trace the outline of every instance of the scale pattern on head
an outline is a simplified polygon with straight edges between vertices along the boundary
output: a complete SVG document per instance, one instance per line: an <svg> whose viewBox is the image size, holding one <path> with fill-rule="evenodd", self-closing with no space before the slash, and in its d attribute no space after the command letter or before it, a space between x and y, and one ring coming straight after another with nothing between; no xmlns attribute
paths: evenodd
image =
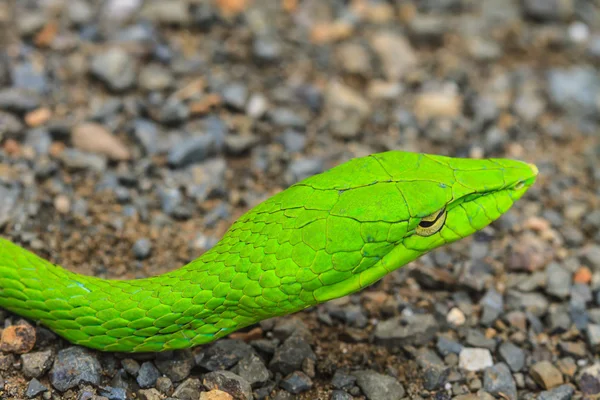
<svg viewBox="0 0 600 400"><path fill-rule="evenodd" d="M123 351L156 351L188 347L208 342L263 319L294 312L359 290L426 252L479 230L505 212L525 191L536 177L531 165L511 160L470 160L401 152L388 152L353 160L296 184L255 207L236 221L215 247L182 268L157 277L127 281L110 281L78 275L64 270L6 241L0 241L0 306L40 321L75 343L104 350ZM439 224L439 231L419 228L420 223L429 226Z"/></svg>

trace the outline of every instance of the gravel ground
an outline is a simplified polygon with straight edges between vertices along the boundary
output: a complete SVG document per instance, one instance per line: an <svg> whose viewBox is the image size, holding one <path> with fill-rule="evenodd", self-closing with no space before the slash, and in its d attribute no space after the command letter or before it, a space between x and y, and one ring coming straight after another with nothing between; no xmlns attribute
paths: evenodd
<svg viewBox="0 0 600 400"><path fill-rule="evenodd" d="M148 355L104 354L72 346L46 330L0 309L0 398L5 399L330 399L592 399L600 396L600 72L600 4L590 0L423 0L419 1L219 0L104 0L5 0L0 8L0 234L73 271L108 278L137 278L172 270L212 247L231 223L247 209L298 180L356 156L393 149L428 152L455 156L520 158L538 164L541 174L537 184L510 212L483 232L419 259L362 292L294 315L267 321L209 345L186 351Z"/></svg>

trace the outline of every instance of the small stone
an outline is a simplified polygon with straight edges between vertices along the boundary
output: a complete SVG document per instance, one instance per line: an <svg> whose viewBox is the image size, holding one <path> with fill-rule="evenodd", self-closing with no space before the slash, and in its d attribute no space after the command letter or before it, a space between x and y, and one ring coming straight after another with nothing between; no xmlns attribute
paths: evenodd
<svg viewBox="0 0 600 400"><path fill-rule="evenodd" d="M201 391L201 383L199 379L193 378L189 378L178 386L176 390L173 393L172 397L182 400L196 400L199 398Z"/></svg>
<svg viewBox="0 0 600 400"><path fill-rule="evenodd" d="M582 370L578 377L577 383L579 388L583 394L587 398L593 398L600 394L600 364L596 363Z"/></svg>
<svg viewBox="0 0 600 400"><path fill-rule="evenodd" d="M202 381L204 386L210 390L218 389L226 392L233 396L235 400L253 400L251 385L241 377L229 371L216 371L205 374Z"/></svg>
<svg viewBox="0 0 600 400"><path fill-rule="evenodd" d="M180 350L178 351L164 352L157 355L155 362L156 366L160 372L168 377L175 382L179 382L188 377L195 363L194 356L190 350Z"/></svg>
<svg viewBox="0 0 600 400"><path fill-rule="evenodd" d="M580 268L579 268L574 275L573 280L574 283L584 284L588 284L591 282L592 278L592 273L590 269L584 266Z"/></svg>
<svg viewBox="0 0 600 400"><path fill-rule="evenodd" d="M82 383L88 383L96 386L100 384L102 368L96 357L89 351L80 347L70 347L59 351L56 357L54 364L49 373L50 379L52 386L61 392L71 389Z"/></svg>
<svg viewBox="0 0 600 400"><path fill-rule="evenodd" d="M170 88L173 84L174 79L168 68L155 64L151 64L144 67L139 73L138 80L139 87L148 91L161 91Z"/></svg>
<svg viewBox="0 0 600 400"><path fill-rule="evenodd" d="M202 162L212 155L216 153L217 149L217 144L213 136L208 134L203 134L203 135L191 137L177 142L170 150L167 157L167 161L170 167L175 168L181 168L196 163Z"/></svg>
<svg viewBox="0 0 600 400"><path fill-rule="evenodd" d="M500 363L486 369L484 375L484 389L490 394L513 400L517 400L517 391L515 382L507 365L503 363Z"/></svg>
<svg viewBox="0 0 600 400"><path fill-rule="evenodd" d="M94 16L94 12L88 3L82 0L76 0L71 2L67 8L67 13L70 21L72 25L78 26L82 26L91 22Z"/></svg>
<svg viewBox="0 0 600 400"><path fill-rule="evenodd" d="M249 356L240 360L232 371L247 381L253 386L259 386L267 381L270 376L269 371L260 357L255 354L250 354Z"/></svg>
<svg viewBox="0 0 600 400"><path fill-rule="evenodd" d="M29 383L25 394L29 398L33 398L43 393L48 391L48 388L42 384L35 378L33 378Z"/></svg>
<svg viewBox="0 0 600 400"><path fill-rule="evenodd" d="M157 380L161 375L157 368L156 368L152 362L148 361L142 364L138 373L136 380L141 388L150 388L155 386Z"/></svg>
<svg viewBox="0 0 600 400"><path fill-rule="evenodd" d="M218 390L212 390L208 392L204 392L200 393L200 395L199 400L234 400L234 397L232 396L228 393L217 389Z"/></svg>
<svg viewBox="0 0 600 400"><path fill-rule="evenodd" d="M277 61L281 57L282 51L282 47L280 42L276 36L263 34L256 37L253 43L253 54L257 61L267 63Z"/></svg>
<svg viewBox="0 0 600 400"><path fill-rule="evenodd" d="M436 345L438 351L442 356L446 356L450 354L460 354L463 348L463 345L457 342L447 338L444 336L439 336Z"/></svg>
<svg viewBox="0 0 600 400"><path fill-rule="evenodd" d="M409 41L405 37L389 32L376 33L371 42L373 49L377 54L381 62L382 68L385 75L388 80L393 81L403 78L405 74L415 68L418 63L417 55L412 48Z"/></svg>
<svg viewBox="0 0 600 400"><path fill-rule="evenodd" d="M53 204L57 212L61 214L65 215L69 213L71 209L71 203L70 199L66 196L61 194L62 195L57 195L54 199Z"/></svg>
<svg viewBox="0 0 600 400"><path fill-rule="evenodd" d="M293 130L287 129L289 130L285 130L282 136L282 141L286 151L291 152L300 152L305 149L306 143L306 137L300 133Z"/></svg>
<svg viewBox="0 0 600 400"><path fill-rule="evenodd" d="M447 91L429 91L418 94L416 98L414 108L416 117L422 122L430 119L439 117L454 118L459 116L462 111L462 98L457 94Z"/></svg>
<svg viewBox="0 0 600 400"><path fill-rule="evenodd" d="M463 348L459 355L459 367L468 371L480 371L492 366L493 366L493 362L491 353L488 349L478 348Z"/></svg>
<svg viewBox="0 0 600 400"><path fill-rule="evenodd" d="M325 167L322 159L318 158L301 158L291 162L287 169L286 176L286 180L288 184L292 184L302 180L308 177L324 171Z"/></svg>
<svg viewBox="0 0 600 400"><path fill-rule="evenodd" d="M381 374L371 370L359 370L352 373L357 378L357 384L365 395L368 400L399 400L404 397L405 393L404 387L394 378L390 376Z"/></svg>
<svg viewBox="0 0 600 400"><path fill-rule="evenodd" d="M369 54L362 45L355 43L342 43L337 49L336 56L340 67L349 73L366 75L371 71L370 58Z"/></svg>
<svg viewBox="0 0 600 400"><path fill-rule="evenodd" d="M438 330L438 326L433 316L429 314L414 314L400 316L380 322L375 329L375 338L378 343L390 346L419 345L423 345L430 341Z"/></svg>
<svg viewBox="0 0 600 400"><path fill-rule="evenodd" d="M513 290L509 290L506 295L506 304L509 309L518 310L524 310L532 314L537 317L541 317L547 312L549 305L548 299L540 293L524 293Z"/></svg>
<svg viewBox="0 0 600 400"><path fill-rule="evenodd" d="M113 47L105 51L97 53L91 60L90 68L91 74L104 83L111 90L117 92L123 92L133 87L135 83L136 73L136 60L131 57L127 52L120 48Z"/></svg>
<svg viewBox="0 0 600 400"><path fill-rule="evenodd" d="M100 396L107 398L109 400L128 400L127 394L125 389L121 388L106 386L107 387L102 387L99 391Z"/></svg>
<svg viewBox="0 0 600 400"><path fill-rule="evenodd" d="M466 339L466 343L472 347L481 348L486 348L493 351L496 347L496 342L494 339L486 337L482 331L475 329L469 329L467 333Z"/></svg>
<svg viewBox="0 0 600 400"><path fill-rule="evenodd" d="M466 318L464 314L459 308L455 307L449 311L449 312L447 316L447 322L455 326L462 326L466 322Z"/></svg>
<svg viewBox="0 0 600 400"><path fill-rule="evenodd" d="M285 377L280 383L280 386L287 391L293 394L298 394L307 391L311 389L313 385L312 381L307 375L300 371L296 371Z"/></svg>
<svg viewBox="0 0 600 400"><path fill-rule="evenodd" d="M146 238L142 238L137 240L134 244L132 248L134 255L136 259L141 260L145 259L149 257L152 249L152 244L150 240Z"/></svg>
<svg viewBox="0 0 600 400"><path fill-rule="evenodd" d="M158 2L146 2L141 11L141 16L151 21L161 24L181 26L185 26L189 21L189 14L188 3L184 0L162 0Z"/></svg>
<svg viewBox="0 0 600 400"><path fill-rule="evenodd" d="M120 140L108 131L104 126L94 123L83 123L74 127L71 134L71 139L74 146L80 150L92 153L104 155L114 160L128 160L130 156L129 150Z"/></svg>
<svg viewBox="0 0 600 400"><path fill-rule="evenodd" d="M331 399L329 400L353 400L354 398L353 396L344 391L340 390L333 390L331 395Z"/></svg>
<svg viewBox="0 0 600 400"><path fill-rule="evenodd" d="M139 372L140 368L140 364L135 360L133 359L127 358L122 360L121 359L121 364L124 370L132 376L137 376Z"/></svg>
<svg viewBox="0 0 600 400"><path fill-rule="evenodd" d="M27 377L32 378L38 378L44 374L49 370L52 365L53 359L53 354L51 350L46 350L44 351L28 353L21 355L22 369L23 374Z"/></svg>
<svg viewBox="0 0 600 400"><path fill-rule="evenodd" d="M547 75L550 98L555 104L574 115L592 115L597 113L596 95L600 87L600 79L594 69L578 66L567 69L563 69L555 68L550 70Z"/></svg>
<svg viewBox="0 0 600 400"><path fill-rule="evenodd" d="M572 279L571 274L557 263L553 262L548 265L546 269L546 291L550 294L559 298L565 298L570 295L570 290Z"/></svg>
<svg viewBox="0 0 600 400"><path fill-rule="evenodd" d="M253 348L249 345L241 340L229 339L222 339L198 352L195 356L196 365L210 371L215 371L228 369L234 366L242 359L250 357L254 352Z"/></svg>
<svg viewBox="0 0 600 400"><path fill-rule="evenodd" d="M537 400L570 400L574 393L574 389L571 385L565 384L552 389L547 391L541 392L537 398Z"/></svg>
<svg viewBox="0 0 600 400"><path fill-rule="evenodd" d="M8 88L6 89L0 89L0 110L17 113L18 114L24 114L40 107L41 100L35 93L21 89L15 88Z"/></svg>
<svg viewBox="0 0 600 400"><path fill-rule="evenodd" d="M239 83L231 83L223 88L221 95L225 104L230 107L236 110L242 110L245 108L246 102L248 98L248 91L247 87L243 84Z"/></svg>
<svg viewBox="0 0 600 400"><path fill-rule="evenodd" d="M138 392L140 400L160 400L164 397L162 397L160 392L156 389L152 388L153 389L143 389Z"/></svg>
<svg viewBox="0 0 600 400"><path fill-rule="evenodd" d="M506 363L510 368L514 372L518 372L524 367L525 363L525 354L523 350L517 346L510 342L504 342L499 348L499 352L500 356Z"/></svg>
<svg viewBox="0 0 600 400"><path fill-rule="evenodd" d="M588 324L587 326L587 330L586 330L588 342L592 348L596 349L600 344L600 324Z"/></svg>
<svg viewBox="0 0 600 400"><path fill-rule="evenodd" d="M522 2L525 15L535 20L546 22L555 21L559 21L567 19L574 13L574 6L572 1L548 0L525 0Z"/></svg>
<svg viewBox="0 0 600 400"><path fill-rule="evenodd" d="M156 389L157 389L162 393L168 396L172 394L173 392L173 383L170 378L166 377L159 377L156 382Z"/></svg>
<svg viewBox="0 0 600 400"><path fill-rule="evenodd" d="M279 372L285 375L291 374L292 372L301 370L302 364L305 358L311 358L316 360L316 356L309 345L303 337L296 334L291 336L283 342L281 346L277 348L269 365L270 369L276 372Z"/></svg>
<svg viewBox="0 0 600 400"><path fill-rule="evenodd" d="M540 361L532 366L529 373L534 380L541 386L545 389L551 389L559 385L563 384L563 377L561 373L551 362L547 361Z"/></svg>
<svg viewBox="0 0 600 400"><path fill-rule="evenodd" d="M587 352L585 343L581 341L575 342L559 342L559 347L561 351L564 355L571 356L578 358L584 358Z"/></svg>
<svg viewBox="0 0 600 400"><path fill-rule="evenodd" d="M345 390L349 390L354 386L356 381L356 377L338 368L335 372L331 382L332 386L337 389Z"/></svg>
<svg viewBox="0 0 600 400"><path fill-rule="evenodd" d="M34 327L27 323L23 323L18 325L12 325L5 328L2 332L0 339L0 351L9 353L22 354L27 353L33 349L36 341L36 332Z"/></svg>

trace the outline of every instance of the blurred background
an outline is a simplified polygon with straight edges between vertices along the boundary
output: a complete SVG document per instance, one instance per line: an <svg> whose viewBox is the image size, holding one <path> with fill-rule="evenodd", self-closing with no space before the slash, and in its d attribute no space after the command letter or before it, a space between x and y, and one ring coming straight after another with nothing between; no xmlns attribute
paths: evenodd
<svg viewBox="0 0 600 400"><path fill-rule="evenodd" d="M466 157L509 157L535 163L540 169L539 181L511 211L483 232L420 259L360 293L290 316L268 321L216 344L162 357L130 358L87 351L66 363L68 344L39 327L35 350L27 356L0 351L0 395L4 398L126 399L135 398L234 399L551 399L596 398L600 391L600 137L600 2L593 0L328 0L96 0L0 0L0 234L76 272L117 279L143 277L174 269L210 248L243 212L291 184L354 157L394 149ZM26 323L0 309L2 326ZM81 379L66 383L61 371L73 367ZM218 386L230 394L208 392ZM92 372L81 365L99 365Z"/></svg>

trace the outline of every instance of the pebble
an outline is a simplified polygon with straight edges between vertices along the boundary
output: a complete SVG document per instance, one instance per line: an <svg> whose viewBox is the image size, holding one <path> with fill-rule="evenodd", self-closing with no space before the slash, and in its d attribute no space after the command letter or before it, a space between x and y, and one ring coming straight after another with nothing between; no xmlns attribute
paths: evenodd
<svg viewBox="0 0 600 400"><path fill-rule="evenodd" d="M551 362L547 361L541 361L531 366L529 373L534 380L542 387L547 390L563 384L563 377L561 373Z"/></svg>
<svg viewBox="0 0 600 400"><path fill-rule="evenodd" d="M258 355L251 353L248 357L242 358L237 364L232 371L237 374L248 382L254 387L264 383L270 378L270 373L262 359Z"/></svg>
<svg viewBox="0 0 600 400"><path fill-rule="evenodd" d="M157 379L162 375L152 362L148 361L142 363L139 370L136 380L139 386L144 389L149 388L155 386Z"/></svg>
<svg viewBox="0 0 600 400"><path fill-rule="evenodd" d="M104 126L94 123L84 123L76 126L72 129L71 139L74 146L80 150L83 151L106 156L111 159L116 160L128 160L130 157L130 153L126 146L115 136L108 131Z"/></svg>
<svg viewBox="0 0 600 400"><path fill-rule="evenodd" d="M341 390L333 390L331 396L331 400L353 400L354 398L353 396Z"/></svg>
<svg viewBox="0 0 600 400"><path fill-rule="evenodd" d="M51 350L45 350L43 351L26 353L21 355L22 371L25 376L31 378L39 378L49 370L52 365L54 359L53 354Z"/></svg>
<svg viewBox="0 0 600 400"><path fill-rule="evenodd" d="M276 349L272 359L269 364L269 368L275 372L279 372L285 375L291 374L292 372L301 370L304 359L309 357L316 361L316 356L311 347L303 337L297 334L294 334L284 341L282 345Z"/></svg>
<svg viewBox="0 0 600 400"><path fill-rule="evenodd" d="M202 385L199 379L195 378L188 378L176 388L171 397L178 399L183 400L197 400L200 396Z"/></svg>
<svg viewBox="0 0 600 400"><path fill-rule="evenodd" d="M25 395L29 398L33 398L43 393L48 391L48 388L42 384L35 378L33 378L29 383L26 390Z"/></svg>
<svg viewBox="0 0 600 400"><path fill-rule="evenodd" d="M150 240L146 238L137 239L132 248L134 255L136 259L141 260L148 258L150 256L152 248L152 244Z"/></svg>
<svg viewBox="0 0 600 400"><path fill-rule="evenodd" d="M580 373L577 380L577 384L580 391L585 395L589 397L596 397L600 392L600 364L596 363L592 365L583 369Z"/></svg>
<svg viewBox="0 0 600 400"><path fill-rule="evenodd" d="M178 351L164 352L159 354L156 358L155 363L158 370L169 378L174 382L178 382L182 381L189 376L191 371L195 364L194 356L190 350L180 350Z"/></svg>
<svg viewBox="0 0 600 400"><path fill-rule="evenodd" d="M484 374L483 386L485 391L493 395L512 400L517 400L517 390L515 382L507 365L503 363L500 363L485 369Z"/></svg>
<svg viewBox="0 0 600 400"><path fill-rule="evenodd" d="M92 59L90 63L90 70L91 74L105 84L109 90L119 93L123 92L134 87L137 73L136 60L122 48L117 47L113 47L105 51L97 53Z"/></svg>
<svg viewBox="0 0 600 400"><path fill-rule="evenodd" d="M526 357L524 352L521 348L510 342L505 342L500 345L499 350L500 358L510 367L511 371L516 372L521 371L525 365L525 359Z"/></svg>
<svg viewBox="0 0 600 400"><path fill-rule="evenodd" d="M429 314L415 314L396 317L381 322L376 326L374 334L377 342L384 345L395 347L409 345L423 345L433 338L438 329L438 326L433 316Z"/></svg>
<svg viewBox="0 0 600 400"><path fill-rule="evenodd" d="M229 371L215 371L205 374L202 380L203 385L210 390L218 389L227 392L236 400L252 400L253 398L251 386L249 383L239 376Z"/></svg>
<svg viewBox="0 0 600 400"><path fill-rule="evenodd" d="M151 64L142 68L138 76L138 84L141 89L149 91L161 91L169 88L174 84L174 79L170 71L166 68L157 64Z"/></svg>
<svg viewBox="0 0 600 400"><path fill-rule="evenodd" d="M200 393L200 395L199 400L233 400L234 398L229 393L219 390L212 390L208 392L204 392Z"/></svg>
<svg viewBox="0 0 600 400"><path fill-rule="evenodd" d="M286 180L289 185L295 183L315 174L319 173L324 171L325 167L322 159L318 158L302 158L291 162L287 169L286 176Z"/></svg>
<svg viewBox="0 0 600 400"><path fill-rule="evenodd" d="M481 371L489 367L493 366L493 362L491 353L488 349L478 348L466 348L468 347L462 349L459 355L459 367L468 371Z"/></svg>
<svg viewBox="0 0 600 400"><path fill-rule="evenodd" d="M36 332L34 327L27 323L20 323L22 324L8 326L2 330L0 338L0 351L8 353L23 354L32 350L36 341Z"/></svg>
<svg viewBox="0 0 600 400"><path fill-rule="evenodd" d="M0 90L0 110L11 112L18 114L24 114L40 107L41 100L36 93L17 88L4 88Z"/></svg>
<svg viewBox="0 0 600 400"><path fill-rule="evenodd" d="M301 371L295 371L281 380L280 386L287 391L293 394L298 394L309 390L313 387L313 383L311 379L306 374Z"/></svg>
<svg viewBox="0 0 600 400"><path fill-rule="evenodd" d="M399 400L403 398L405 394L404 387L394 378L390 376L381 374L372 370L359 370L352 373L356 378L357 384L365 395L368 400Z"/></svg>
<svg viewBox="0 0 600 400"><path fill-rule="evenodd" d="M125 389L121 388L117 388L108 386L106 387L102 387L100 391L99 392L100 396L102 396L108 399L109 400L128 400L127 394Z"/></svg>
<svg viewBox="0 0 600 400"><path fill-rule="evenodd" d="M236 365L241 360L245 358L249 358L251 354L254 354L254 350L251 346L240 340L232 339L222 339L207 347L200 350L195 356L195 362L198 366L210 371L215 371L228 369Z"/></svg>
<svg viewBox="0 0 600 400"><path fill-rule="evenodd" d="M175 168L181 168L186 166L204 161L208 158L216 153L217 148L217 144L214 137L208 134L202 134L204 135L190 137L177 142L169 151L167 157L167 161L170 167Z"/></svg>
<svg viewBox="0 0 600 400"><path fill-rule="evenodd" d="M377 54L381 63L381 67L387 80L394 81L403 78L405 74L409 72L418 65L418 58L409 41L404 37L391 32L381 32L374 35L371 41L372 47Z"/></svg>
<svg viewBox="0 0 600 400"><path fill-rule="evenodd" d="M221 95L225 104L230 107L236 110L244 110L249 96L247 87L243 84L239 83L231 83L223 88Z"/></svg>
<svg viewBox="0 0 600 400"><path fill-rule="evenodd" d="M331 381L331 385L336 389L347 390L351 389L355 384L356 380L355 376L341 369L335 370L335 372Z"/></svg>
<svg viewBox="0 0 600 400"><path fill-rule="evenodd" d="M163 399L159 391L153 388L151 389L144 389L139 391L138 393L141 400L159 400Z"/></svg>
<svg viewBox="0 0 600 400"><path fill-rule="evenodd" d="M59 391L64 392L77 386L83 383L88 383L96 386L100 384L102 369L100 364L96 357L89 350L79 347L69 347L58 352L53 365L49 372L50 381L53 387Z"/></svg>
<svg viewBox="0 0 600 400"><path fill-rule="evenodd" d="M577 66L566 69L558 68L550 70L547 75L550 98L554 104L575 115L590 115L597 113L596 94L600 87L600 79L595 71L589 68Z"/></svg>
<svg viewBox="0 0 600 400"><path fill-rule="evenodd" d="M572 279L571 274L557 263L553 262L548 265L546 272L546 289L547 293L560 298L565 298L570 295L570 290Z"/></svg>
<svg viewBox="0 0 600 400"><path fill-rule="evenodd" d="M537 398L539 400L570 400L574 394L574 390L572 386L565 384L550 390L541 392Z"/></svg>

